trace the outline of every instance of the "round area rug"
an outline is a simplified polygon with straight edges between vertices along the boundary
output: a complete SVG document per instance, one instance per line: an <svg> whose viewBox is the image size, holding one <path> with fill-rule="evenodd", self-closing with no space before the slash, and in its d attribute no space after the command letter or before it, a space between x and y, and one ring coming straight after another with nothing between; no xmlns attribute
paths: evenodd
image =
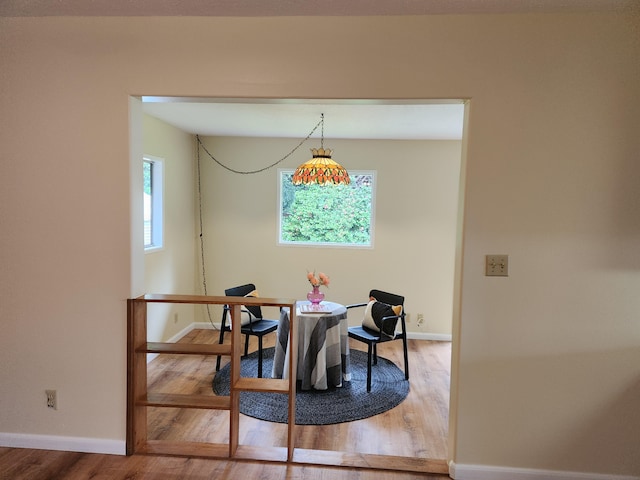
<svg viewBox="0 0 640 480"><path fill-rule="evenodd" d="M378 356L378 364L372 367L372 383L371 392L366 392L367 353L359 350L351 350L351 365L352 381L343 383L342 387L320 391L314 390L306 391L298 390L296 397L296 425L326 425L354 421L370 417L384 412L400 404L409 393L409 383L404 377L404 373L392 362L385 358ZM288 406L288 396L284 394L256 392L240 392L240 413L262 420L280 423L287 423ZM227 397L230 393L230 365L226 364L215 376L212 383L214 394ZM257 352L253 352L241 360L241 377L257 377ZM263 376L270 376L273 364L274 348L268 348L263 350Z"/></svg>

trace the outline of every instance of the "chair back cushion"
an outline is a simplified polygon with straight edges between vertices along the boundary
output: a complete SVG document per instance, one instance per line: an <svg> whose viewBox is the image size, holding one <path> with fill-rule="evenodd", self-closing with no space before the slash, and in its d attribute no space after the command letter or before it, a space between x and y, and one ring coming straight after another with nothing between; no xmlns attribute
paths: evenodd
<svg viewBox="0 0 640 480"><path fill-rule="evenodd" d="M260 306L249 306L241 305L241 325L244 326L249 324L252 320L254 321L262 319L262 315ZM247 284L241 286L228 289L225 290L225 296L259 297L259 295L254 284ZM228 318L227 316L228 325L231 326L231 316L230 311L227 312Z"/></svg>
<svg viewBox="0 0 640 480"><path fill-rule="evenodd" d="M394 338L395 336L398 317L383 323L383 318L388 317L392 317L401 315L403 307L402 305L391 305L379 301L372 297L366 307L362 324L362 326L376 332L380 332L384 336L390 338Z"/></svg>
<svg viewBox="0 0 640 480"><path fill-rule="evenodd" d="M369 294L370 299L373 298L380 302L385 303L389 305L404 305L404 297L396 294L385 292L380 290L372 289Z"/></svg>

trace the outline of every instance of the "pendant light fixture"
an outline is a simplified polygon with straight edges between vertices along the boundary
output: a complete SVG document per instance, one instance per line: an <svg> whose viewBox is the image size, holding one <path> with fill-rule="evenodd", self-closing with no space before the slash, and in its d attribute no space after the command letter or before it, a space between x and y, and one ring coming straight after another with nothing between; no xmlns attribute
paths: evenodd
<svg viewBox="0 0 640 480"><path fill-rule="evenodd" d="M332 150L324 148L324 115L322 112L321 117L321 148L317 149L311 148L312 158L299 166L295 171L291 181L295 185L305 184L303 185L316 184L322 185L329 184L342 184L346 185L350 184L350 178L347 170L331 158Z"/></svg>

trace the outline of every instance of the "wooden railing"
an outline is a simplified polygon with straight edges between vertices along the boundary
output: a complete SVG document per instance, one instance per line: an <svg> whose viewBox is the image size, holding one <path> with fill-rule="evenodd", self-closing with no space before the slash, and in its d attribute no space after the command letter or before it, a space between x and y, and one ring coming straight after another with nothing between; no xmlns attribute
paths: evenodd
<svg viewBox="0 0 640 480"><path fill-rule="evenodd" d="M127 426L126 455L143 454L172 455L190 457L205 457L229 459L243 459L388 470L443 474L449 472L446 461L421 458L301 449L297 449L294 457L295 395L298 341L295 300L266 298L175 295L148 294L128 301ZM248 378L240 376L240 359L243 348L240 330L240 313L241 305L288 307L290 311L290 348L288 380L265 378ZM231 344L195 344L147 342L147 307L148 303L171 303L217 305L227 305L231 307L232 323ZM225 355L230 357L231 369L230 396L172 394L149 392L147 388L147 357L148 353L192 355ZM184 441L149 440L147 433L147 411L148 407L184 408L226 410L230 412L229 443L224 444ZM288 426L286 447L253 447L239 444L239 396L241 391L261 391L288 394Z"/></svg>
<svg viewBox="0 0 640 480"><path fill-rule="evenodd" d="M198 456L221 458L254 458L272 460L292 461L294 449L296 366L297 362L297 338L295 316L295 300L267 298L147 294L138 298L128 299L127 394L127 431L126 454L156 454ZM288 380L240 377L240 359L242 351L240 320L241 305L288 307L291 315L289 338L291 349ZM147 342L147 307L148 303L169 303L219 305L231 306L232 327L230 344L192 344ZM147 386L147 357L148 353L167 354L229 356L231 365L230 396L174 394L149 392ZM241 391L258 391L288 394L288 436L286 452L281 448L266 449L262 446L259 451L239 453L239 397ZM230 412L229 444L219 444L196 442L173 442L147 439L147 411L148 407L185 408L226 410Z"/></svg>

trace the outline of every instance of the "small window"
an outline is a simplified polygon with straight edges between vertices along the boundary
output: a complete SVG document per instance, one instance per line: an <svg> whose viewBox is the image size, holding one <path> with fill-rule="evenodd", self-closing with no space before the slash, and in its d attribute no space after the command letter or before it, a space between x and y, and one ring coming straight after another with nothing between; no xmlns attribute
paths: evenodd
<svg viewBox="0 0 640 480"><path fill-rule="evenodd" d="M144 204L144 246L145 250L161 249L163 245L163 163L162 159L146 156L143 158Z"/></svg>
<svg viewBox="0 0 640 480"><path fill-rule="evenodd" d="M351 181L350 185L293 185L292 180L293 170L280 170L279 175L280 194L279 199L279 243L293 245L313 245L363 247L371 247L373 242L374 197L375 171L349 171Z"/></svg>

